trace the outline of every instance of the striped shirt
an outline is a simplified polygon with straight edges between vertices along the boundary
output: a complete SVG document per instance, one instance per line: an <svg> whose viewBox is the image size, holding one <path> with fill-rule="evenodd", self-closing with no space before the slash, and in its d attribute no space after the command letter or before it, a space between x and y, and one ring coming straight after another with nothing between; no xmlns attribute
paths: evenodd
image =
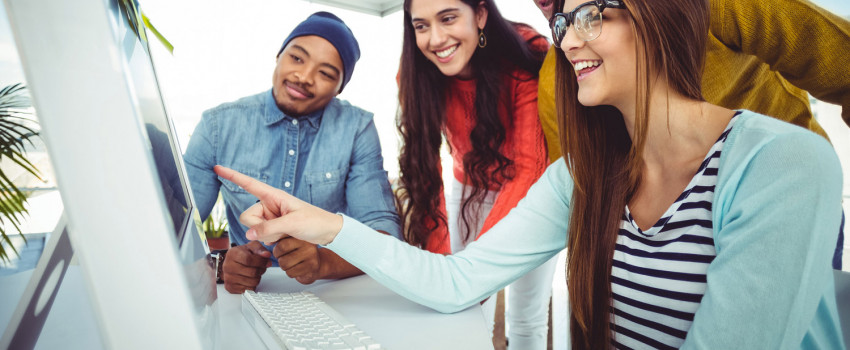
<svg viewBox="0 0 850 350"><path fill-rule="evenodd" d="M723 145L737 117L737 112L710 150L685 190L654 225L646 231L640 229L626 206L621 223L614 254L611 282L613 299L612 317L614 334L612 346L622 349L675 349L681 346L687 334L706 288L706 270L716 255L712 229L712 204L717 177L719 160Z"/></svg>

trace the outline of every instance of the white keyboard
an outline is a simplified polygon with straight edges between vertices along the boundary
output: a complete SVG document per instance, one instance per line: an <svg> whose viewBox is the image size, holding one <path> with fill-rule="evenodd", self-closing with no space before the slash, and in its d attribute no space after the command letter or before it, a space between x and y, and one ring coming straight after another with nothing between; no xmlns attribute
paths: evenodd
<svg viewBox="0 0 850 350"><path fill-rule="evenodd" d="M269 349L279 348L293 350L331 349L338 350L348 349L353 350L373 350L382 349L380 345L311 292L289 293L272 293L245 291L242 297L242 312L251 327L255 330Z"/></svg>

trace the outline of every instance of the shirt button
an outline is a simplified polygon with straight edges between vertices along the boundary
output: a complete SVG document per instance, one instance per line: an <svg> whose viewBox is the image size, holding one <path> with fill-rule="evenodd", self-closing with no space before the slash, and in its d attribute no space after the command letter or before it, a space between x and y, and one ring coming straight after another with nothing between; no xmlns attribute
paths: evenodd
<svg viewBox="0 0 850 350"><path fill-rule="evenodd" d="M290 156L291 156L295 154L295 151L293 150L289 150L288 153Z"/></svg>
<svg viewBox="0 0 850 350"><path fill-rule="evenodd" d="M297 125L298 124L298 120L297 119L293 119L292 122L293 125Z"/></svg>
<svg viewBox="0 0 850 350"><path fill-rule="evenodd" d="M292 184L288 181L287 180L284 184L285 187L289 188L291 185Z"/></svg>
<svg viewBox="0 0 850 350"><path fill-rule="evenodd" d="M329 179L332 177L331 172L330 174L329 172L325 174L325 176L328 180Z"/></svg>

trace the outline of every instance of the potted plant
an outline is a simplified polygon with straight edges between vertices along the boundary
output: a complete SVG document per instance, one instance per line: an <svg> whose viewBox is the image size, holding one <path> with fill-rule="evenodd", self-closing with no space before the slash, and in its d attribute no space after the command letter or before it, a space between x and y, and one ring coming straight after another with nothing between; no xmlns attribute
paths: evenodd
<svg viewBox="0 0 850 350"><path fill-rule="evenodd" d="M40 173L37 169L25 156L24 146L28 143L32 145L32 139L40 135L35 129L31 102L25 86L20 82L0 89L0 160L6 158L20 166L23 170L41 180ZM0 216L6 223L10 223L26 243L26 239L20 228L23 219L28 212L25 206L27 199L27 194L23 192L9 179L4 170L0 168ZM5 246L9 247L17 255L19 254L8 238L6 225L0 225L0 260L6 262L10 260Z"/></svg>
<svg viewBox="0 0 850 350"><path fill-rule="evenodd" d="M204 221L202 225L210 250L216 250L227 249L230 245L228 233L228 228L229 228L220 194L209 216Z"/></svg>

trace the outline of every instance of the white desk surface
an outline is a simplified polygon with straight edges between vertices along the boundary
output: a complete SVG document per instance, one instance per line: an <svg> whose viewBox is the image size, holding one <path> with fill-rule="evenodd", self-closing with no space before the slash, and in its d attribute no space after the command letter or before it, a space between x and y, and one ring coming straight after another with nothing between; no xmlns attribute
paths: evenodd
<svg viewBox="0 0 850 350"><path fill-rule="evenodd" d="M387 349L493 349L480 306L474 306L455 314L442 314L403 298L365 275L334 281L321 281L305 286L287 277L283 271L276 268L269 268L256 291L261 292L286 292L311 291ZM218 311L222 329L219 340L222 349L250 349L263 348L263 343L241 315L241 295L229 294L221 284L218 288Z"/></svg>
<svg viewBox="0 0 850 350"><path fill-rule="evenodd" d="M293 292L305 290L313 292L345 317L388 349L492 349L492 343L487 332L481 308L476 305L456 314L442 314L401 297L367 276L361 276L335 281L320 281L306 287L285 276L284 272L276 268L270 268L263 277L257 291L278 292ZM36 345L36 349L103 349L97 323L79 266L70 266ZM220 323L218 349L261 349L265 346L255 333L241 314L241 295L230 294L219 284L216 305ZM6 327L20 297L33 271L26 272L0 278L0 336Z"/></svg>

